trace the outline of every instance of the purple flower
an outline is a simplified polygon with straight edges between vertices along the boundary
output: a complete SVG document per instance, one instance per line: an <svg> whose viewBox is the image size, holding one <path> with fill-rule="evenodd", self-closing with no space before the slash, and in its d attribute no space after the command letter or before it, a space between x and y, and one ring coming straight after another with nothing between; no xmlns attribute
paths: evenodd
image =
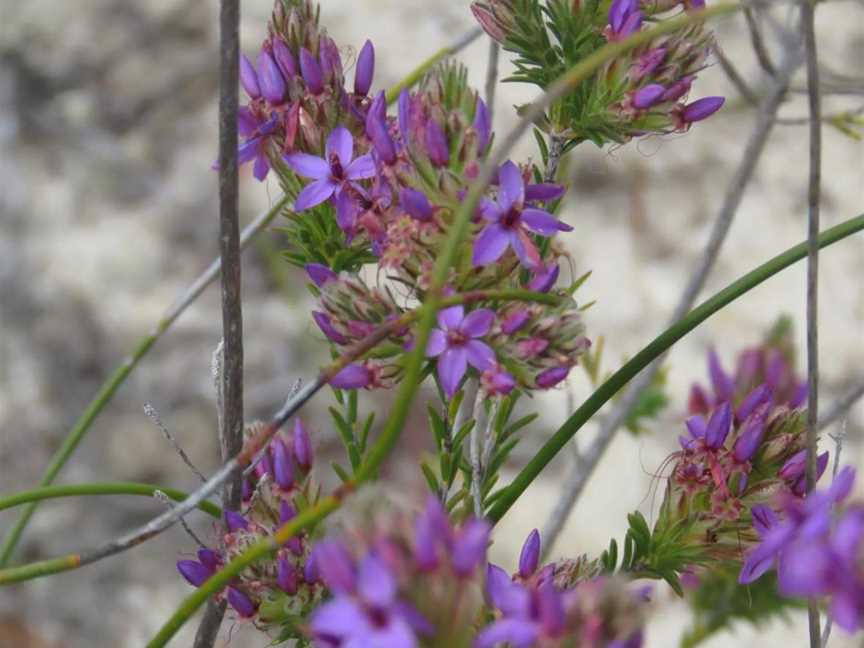
<svg viewBox="0 0 864 648"><path fill-rule="evenodd" d="M739 583L746 584L753 582L775 565L779 565L778 574L781 591L788 595L810 595L824 592L816 591L824 586L824 548L819 552L813 550L827 542L831 524L831 506L841 502L849 495L855 476L855 470L847 466L839 474L827 491L814 491L805 499L788 497L783 501L784 518L780 519L765 505L754 506L752 510L753 525L760 537L761 543L747 554L739 576Z"/></svg>
<svg viewBox="0 0 864 648"><path fill-rule="evenodd" d="M372 375L368 368L363 365L356 364L350 364L345 367L329 380L329 384L333 387L339 389L357 389L367 387L372 381Z"/></svg>
<svg viewBox="0 0 864 648"><path fill-rule="evenodd" d="M450 555L453 569L457 576L466 577L471 575L477 567L485 561L491 529L491 525L484 519L473 518L465 522L459 532L455 534L453 541Z"/></svg>
<svg viewBox="0 0 864 648"><path fill-rule="evenodd" d="M270 104L277 105L281 104L284 100L286 89L285 81L277 64L270 52L263 48L257 57L259 87L262 95Z"/></svg>
<svg viewBox="0 0 864 648"><path fill-rule="evenodd" d="M338 275L329 268L321 264L313 263L305 264L305 270L312 281L320 288L330 281L338 280Z"/></svg>
<svg viewBox="0 0 864 648"><path fill-rule="evenodd" d="M559 198L564 194L565 189L562 185L550 183L540 183L536 184L530 184L525 187L525 202L548 202Z"/></svg>
<svg viewBox="0 0 864 648"><path fill-rule="evenodd" d="M545 210L524 207L525 197L525 187L520 171L514 163L507 161L499 170L500 189L497 202L486 201L482 208L482 215L485 220L490 221L475 240L473 252L473 266L477 267L497 261L509 247L513 248L523 265L532 270L538 269L541 263L539 251L528 233L532 232L548 238L559 231L571 231L571 227L559 221Z"/></svg>
<svg viewBox="0 0 864 648"><path fill-rule="evenodd" d="M281 72L286 79L290 79L294 77L298 74L298 69L296 60L285 42L280 38L274 38L272 45L273 56Z"/></svg>
<svg viewBox="0 0 864 648"><path fill-rule="evenodd" d="M278 562L277 573L277 584L283 591L290 595L296 594L299 588L298 578L296 571L289 561L281 557Z"/></svg>
<svg viewBox="0 0 864 648"><path fill-rule="evenodd" d="M503 333L510 335L518 331L531 319L531 315L527 310L521 309L517 309L508 315L502 322L500 326Z"/></svg>
<svg viewBox="0 0 864 648"><path fill-rule="evenodd" d="M382 162L388 165L393 164L396 160L396 147L390 134L386 119L386 100L384 91L380 91L370 106L366 116L365 125L367 135L372 142L375 151Z"/></svg>
<svg viewBox="0 0 864 648"><path fill-rule="evenodd" d="M368 554L356 568L355 586L349 591L338 589L335 597L317 609L312 615L311 624L313 635L327 644L350 646L374 646L382 648L406 648L418 645L416 633L428 628L428 624L412 606L398 599L398 589L396 579L384 562L374 554Z"/></svg>
<svg viewBox="0 0 864 648"><path fill-rule="evenodd" d="M505 572L496 566L490 565L487 571L487 591L492 602L505 615L482 630L475 641L474 648L489 648L505 642L519 648L525 648L535 645L540 638L554 639L562 634L565 628L564 598L565 594L556 589L552 583L547 581L531 587L512 582Z"/></svg>
<svg viewBox="0 0 864 648"><path fill-rule="evenodd" d="M249 618L254 617L257 611L257 607L253 601L243 592L233 587L229 587L227 597L229 603L234 610L243 618Z"/></svg>
<svg viewBox="0 0 864 648"><path fill-rule="evenodd" d="M734 381L730 375L724 369L715 350L713 348L709 351L708 358L708 364L709 374L716 397L717 401L729 401L734 397L735 385Z"/></svg>
<svg viewBox="0 0 864 648"><path fill-rule="evenodd" d="M742 462L749 461L755 453L761 442L764 429L764 423L768 413L768 406L763 406L748 419L743 425L743 430L740 435L734 446L733 455L737 462Z"/></svg>
<svg viewBox="0 0 864 648"><path fill-rule="evenodd" d="M333 342L340 345L344 345L348 343L348 341L332 324L331 318L325 313L317 311L313 311L312 314L313 318L327 338Z"/></svg>
<svg viewBox="0 0 864 648"><path fill-rule="evenodd" d="M641 110L647 109L663 101L663 96L666 92L666 88L659 84L648 84L635 92L632 101L634 107Z"/></svg>
<svg viewBox="0 0 864 648"><path fill-rule="evenodd" d="M367 154L353 160L353 138L346 128L339 126L333 130L327 139L324 158L302 153L292 153L285 155L284 159L290 168L298 174L316 180L304 188L298 196L294 206L297 211L302 211L318 205L332 196L339 189L349 182L373 177L376 173L373 157Z"/></svg>
<svg viewBox="0 0 864 648"><path fill-rule="evenodd" d="M759 408L771 402L773 395L771 390L767 385L763 384L753 389L741 402L735 413L735 417L736 421L741 422L748 418L751 414Z"/></svg>
<svg viewBox="0 0 864 648"><path fill-rule="evenodd" d="M545 267L542 267L536 272L534 277L529 282L527 286L529 290L544 293L548 292L553 287L557 280L560 272L560 266L556 263Z"/></svg>
<svg viewBox="0 0 864 648"><path fill-rule="evenodd" d="M439 310L438 323L440 328L432 329L426 351L427 357L438 357L437 367L439 380L448 398L452 398L456 391L469 363L481 372L493 366L495 362L495 352L486 344L478 340L489 332L494 318L494 312L489 309L480 309L472 312L466 316L462 304Z"/></svg>
<svg viewBox="0 0 864 648"><path fill-rule="evenodd" d="M368 93L371 86L374 73L375 57L374 47L371 42L367 39L358 56L355 74L354 87L355 94L364 96Z"/></svg>
<svg viewBox="0 0 864 648"><path fill-rule="evenodd" d="M284 500L280 501L279 526L282 526L294 519L297 514L296 509L292 503ZM284 546L288 547L291 552L298 556L302 554L303 550L302 542L299 536L295 535L288 539Z"/></svg>
<svg viewBox="0 0 864 648"><path fill-rule="evenodd" d="M313 460L313 453L310 436L301 419L297 418L293 429L294 449L294 455L299 466L307 471L312 466Z"/></svg>
<svg viewBox="0 0 864 648"><path fill-rule="evenodd" d="M310 92L314 95L320 94L323 90L323 73L321 67L313 55L304 46L299 53L299 59L301 74Z"/></svg>
<svg viewBox="0 0 864 648"><path fill-rule="evenodd" d="M214 570L212 570L200 562L192 560L179 560L176 565L178 571L189 583L195 587L199 587L210 578Z"/></svg>
<svg viewBox="0 0 864 648"><path fill-rule="evenodd" d="M294 470L290 450L282 438L276 438L271 445L273 453L273 458L274 478L277 485L284 490L288 490L292 488L294 484Z"/></svg>
<svg viewBox="0 0 864 648"><path fill-rule="evenodd" d="M712 96L697 100L686 105L683 110L681 116L682 121L686 124L697 122L706 119L719 110L725 102L725 98L721 96Z"/></svg>
<svg viewBox="0 0 864 648"><path fill-rule="evenodd" d="M485 392L491 396L508 394L516 387L516 380L511 374L497 366L483 372L481 376L481 384Z"/></svg>
<svg viewBox="0 0 864 648"><path fill-rule="evenodd" d="M473 127L477 134L478 140L478 151L481 155L487 149L491 134L491 122L488 109L484 102L478 97L476 103L475 115L473 123Z"/></svg>
<svg viewBox="0 0 864 648"><path fill-rule="evenodd" d="M553 387L565 379L569 373L569 368L565 367L553 367L539 373L535 379L535 382L538 388L547 389Z"/></svg>
<svg viewBox="0 0 864 648"><path fill-rule="evenodd" d="M430 220L433 213L433 209L428 200L425 194L418 190L409 187L405 187L400 190L400 205L403 210L416 220L425 222Z"/></svg>
<svg viewBox="0 0 864 648"><path fill-rule="evenodd" d="M206 567L212 571L216 571L220 569L223 563L221 555L213 550L205 547L198 550L197 555L200 562Z"/></svg>
<svg viewBox="0 0 864 648"><path fill-rule="evenodd" d="M227 527L230 532L241 530L248 530L249 526L249 521L243 516L235 511L225 510L224 515L225 522Z"/></svg>
<svg viewBox="0 0 864 648"><path fill-rule="evenodd" d="M440 167L446 167L449 163L449 147L446 135L441 126L433 119L429 119L426 124L425 133L425 144L428 155L433 164Z"/></svg>
<svg viewBox="0 0 864 648"><path fill-rule="evenodd" d="M541 543L540 536L538 530L534 529L529 535L524 543L520 554L519 563L519 576L526 579L533 575L537 569L539 562Z"/></svg>
<svg viewBox="0 0 864 648"><path fill-rule="evenodd" d="M730 430L732 419L732 411L729 402L724 402L713 412L707 424L704 437L705 444L708 448L717 449L723 445Z"/></svg>
<svg viewBox="0 0 864 648"><path fill-rule="evenodd" d="M245 55L241 53L240 57L239 68L240 82L249 97L253 99L259 97L261 93L257 74L253 65Z"/></svg>
<svg viewBox="0 0 864 648"><path fill-rule="evenodd" d="M613 0L609 12L609 24L605 33L609 41L616 41L623 40L641 28L643 17L639 7L638 0Z"/></svg>

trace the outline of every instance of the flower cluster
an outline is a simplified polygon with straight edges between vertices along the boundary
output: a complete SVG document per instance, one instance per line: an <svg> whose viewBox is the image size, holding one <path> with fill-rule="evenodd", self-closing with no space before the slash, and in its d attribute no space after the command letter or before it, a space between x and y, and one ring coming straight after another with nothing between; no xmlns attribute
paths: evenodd
<svg viewBox="0 0 864 648"><path fill-rule="evenodd" d="M779 499L779 511L768 505L755 506L752 511L753 526L759 537L759 544L748 553L739 577L739 583L750 584L773 567L777 569L779 593L793 597L831 597L830 614L840 627L852 632L864 627L864 571L862 567L864 544L864 505L851 504L836 520L832 520L832 507L841 504L850 494L855 478L855 470L848 466L839 473L826 491L814 491L804 499L786 496Z"/></svg>
<svg viewBox="0 0 864 648"><path fill-rule="evenodd" d="M567 570L559 570L555 564L539 567L540 543L539 533L534 529L525 541L520 556L518 571L510 577L502 568L492 564L488 565L486 589L490 600L499 613L496 619L479 633L475 644L475 648L491 648L505 642L517 648L536 646L546 648L575 645L586 648L639 648L642 644L642 630L643 612L639 594L631 591L619 580L608 576L578 579L562 579L560 574L573 574Z"/></svg>
<svg viewBox="0 0 864 648"><path fill-rule="evenodd" d="M572 144L589 139L599 145L609 142L625 142L634 137L688 130L691 124L706 119L723 105L724 97L706 97L689 103L685 100L698 73L703 69L714 46L714 38L699 21L658 37L612 60L579 87L578 91L556 102L541 125L542 129ZM516 62L518 71L510 80L531 82L545 88L576 63L609 42L622 41L657 21L680 4L687 10L702 9L703 1L612 0L607 13L601 11L602 3L573 2L567 10L552 1L543 8L538 0L476 0L471 7L476 19L490 36L518 55Z"/></svg>
<svg viewBox="0 0 864 648"><path fill-rule="evenodd" d="M225 531L220 536L216 548L201 548L197 553L198 560L181 559L177 564L178 571L191 585L198 587L225 564L296 516L300 507L312 502L313 492L309 478L313 457L310 437L303 423L297 418L291 435L278 434L262 453L250 472L243 477L243 513L227 510L224 514ZM271 558L261 560L248 567L217 597L226 599L238 618L253 621L263 629L280 626L287 617L306 614L320 598L321 588L310 574L308 562L309 542L305 533L292 538ZM252 424L246 430L249 439L259 432L263 424Z"/></svg>
<svg viewBox="0 0 864 648"><path fill-rule="evenodd" d="M473 623L482 603L479 581L485 563L490 527L484 520L470 519L455 527L437 499L430 499L425 509L410 522L404 517L389 515L366 521L365 529L351 527L349 537L324 540L315 545L310 559L313 572L332 595L311 614L310 633L318 646L376 646L382 648L398 648L421 645L466 645L471 636Z"/></svg>
<svg viewBox="0 0 864 648"><path fill-rule="evenodd" d="M739 560L742 551L758 540L749 523L751 511L781 495L800 499L805 493L805 414L798 409L803 401L802 382L795 375L788 333L781 327L762 345L741 352L735 375L726 372L713 349L708 356L708 371L712 388L707 390L697 383L691 389L688 408L691 415L686 421L686 434L679 437L681 450L671 455L672 466L658 528L687 528L686 541L701 549L700 558ZM818 459L820 477L827 464L828 455L825 451Z"/></svg>

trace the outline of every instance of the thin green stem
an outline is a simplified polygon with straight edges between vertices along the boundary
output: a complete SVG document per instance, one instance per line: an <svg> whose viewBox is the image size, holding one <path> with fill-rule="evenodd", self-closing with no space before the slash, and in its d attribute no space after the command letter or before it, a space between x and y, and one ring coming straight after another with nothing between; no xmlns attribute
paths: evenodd
<svg viewBox="0 0 864 648"><path fill-rule="evenodd" d="M808 246L805 242L791 248L756 268L731 284L695 308L687 315L658 336L600 386L583 404L555 433L519 473L496 501L488 516L493 522L499 521L533 481L556 455L593 415L621 389L642 370L679 340L715 313L739 297L781 271L807 256ZM818 238L819 247L825 247L864 229L864 213L824 232Z"/></svg>
<svg viewBox="0 0 864 648"><path fill-rule="evenodd" d="M176 489L135 482L120 482L116 483L95 483L47 486L17 493L4 497L0 497L0 511L24 504L50 499L83 496L125 495L137 495L151 497L157 492L161 492L173 500L179 502L184 500L188 496L186 492ZM218 518L222 515L220 507L207 501L199 503L199 508L212 517Z"/></svg>

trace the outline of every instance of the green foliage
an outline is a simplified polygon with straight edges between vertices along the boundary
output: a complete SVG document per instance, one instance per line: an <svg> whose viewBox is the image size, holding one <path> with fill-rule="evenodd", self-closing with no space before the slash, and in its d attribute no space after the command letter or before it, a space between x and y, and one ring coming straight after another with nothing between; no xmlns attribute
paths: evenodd
<svg viewBox="0 0 864 648"><path fill-rule="evenodd" d="M805 607L804 601L784 598L778 595L776 577L772 571L746 587L737 583L737 571L732 571L727 569L713 572L700 577L699 586L687 596L693 615L693 624L681 639L681 648L692 648L716 633L728 628L735 622L742 621L759 626L777 617L785 618L790 610Z"/></svg>
<svg viewBox="0 0 864 648"><path fill-rule="evenodd" d="M601 554L600 561L606 571L611 572L617 571L625 572L635 578L652 578L665 580L679 596L683 596L683 589L678 576L689 566L702 564L706 559L700 547L695 546L687 541L690 531L689 524L655 526L653 533L642 514L637 511L628 515L629 528L625 535L620 565L618 563L619 548L617 542L612 538L609 548Z"/></svg>

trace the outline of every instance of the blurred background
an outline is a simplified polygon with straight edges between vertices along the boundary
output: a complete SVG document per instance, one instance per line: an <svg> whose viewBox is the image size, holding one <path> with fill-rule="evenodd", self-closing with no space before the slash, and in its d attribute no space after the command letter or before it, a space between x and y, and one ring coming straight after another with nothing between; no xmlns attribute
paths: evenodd
<svg viewBox="0 0 864 648"><path fill-rule="evenodd" d="M217 150L218 9L216 0L0 0L0 494L33 487L65 434L109 373L217 253L216 175L209 169ZM702 73L693 97L724 93L730 100L717 116L682 135L640 141L617 149L576 148L565 169L572 182L561 216L576 229L566 237L577 273L594 270L581 295L598 303L587 313L588 335L606 337L605 370L613 370L662 330L700 253L754 121L754 114L717 65ZM59 482L142 481L193 489L196 481L142 410L150 402L196 464L206 472L219 465L210 359L222 333L218 290L210 289L190 308L144 360L97 421ZM729 367L742 347L756 343L779 315L791 315L803 361L805 265L799 264L726 308L676 346L668 361L669 407L650 432L637 437L621 432L596 471L553 552L556 556L598 552L626 530L626 513L638 507L651 520L656 469L676 445L689 383L705 377L705 351L713 344ZM178 555L195 547L177 526L150 543L79 571L0 589L0 648L134 647L143 645L190 590L173 568ZM312 377L327 353L308 316L311 302L300 273L279 259L279 232L271 231L248 249L243 267L247 418L265 418L281 404L295 379ZM706 296L806 236L807 126L777 124L705 291ZM321 19L342 49L347 68L367 37L377 46L375 89L389 86L434 51L475 26L465 0L323 0ZM864 376L864 239L860 235L829 248L821 257L820 296L822 408ZM41 505L24 538L17 559L30 561L94 545L146 521L164 506L147 498L105 497L62 500ZM847 90L825 97L825 113L856 108L863 100L864 3L837 0L817 11L821 62ZM823 228L860 213L864 201L864 149L861 142L827 126L824 130ZM492 558L510 567L527 532L544 524L574 457L564 452L505 519L496 533ZM526 433L520 463L567 415L568 390L578 404L591 390L578 369L568 385L534 400L541 417ZM717 22L718 43L757 92L766 87L741 16ZM804 615L758 630L742 625L704 645L804 645ZM400 455L390 460L389 476L419 497L424 487L414 460L430 445L418 415ZM686 620L686 609L660 586L647 646L674 646ZM259 184L245 166L241 180L241 214L247 222L280 196L276 182ZM272 0L244 0L241 35L245 52L254 54L263 38ZM305 412L321 456L338 448L323 392ZM495 127L501 132L516 123L513 105L534 97L534 89L504 83L495 97ZM847 430L843 461L861 465L864 405L857 404L833 431ZM475 87L483 87L488 46L485 36L461 53ZM225 641L252 648L268 643L253 628L224 625ZM793 90L780 112L784 118L806 117L805 96ZM386 411L390 393L366 397L366 410ZM525 139L513 156L538 157L533 140ZM0 512L0 536L11 526L15 511ZM190 645L194 623L172 645ZM831 646L853 645L838 632ZM207 535L207 521L195 518L196 527ZM512 67L503 56L502 75Z"/></svg>

